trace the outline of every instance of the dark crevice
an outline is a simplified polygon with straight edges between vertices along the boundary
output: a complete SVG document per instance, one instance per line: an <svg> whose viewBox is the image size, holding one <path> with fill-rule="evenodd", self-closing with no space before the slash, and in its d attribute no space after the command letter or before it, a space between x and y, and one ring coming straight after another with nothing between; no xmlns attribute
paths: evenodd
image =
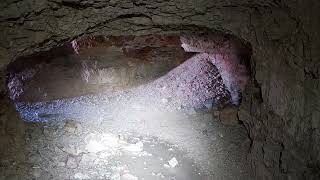
<svg viewBox="0 0 320 180"><path fill-rule="evenodd" d="M89 7L92 7L92 4L82 4L81 1L76 1L78 0L73 1L71 0L65 1L67 0L62 0L61 5L73 8L73 9L82 10Z"/></svg>
<svg viewBox="0 0 320 180"><path fill-rule="evenodd" d="M281 143L281 148L282 148L279 155L279 163L278 161L279 165L279 168L280 172L285 173L286 173L286 169L283 168L283 164L281 163L283 163L283 159L281 158L283 158L283 154L284 148L285 148L283 143Z"/></svg>
<svg viewBox="0 0 320 180"><path fill-rule="evenodd" d="M126 14L118 16L115 18L113 19L128 19L136 17L142 17L147 18L151 20L153 19L149 16L144 14L136 13L138 14Z"/></svg>
<svg viewBox="0 0 320 180"><path fill-rule="evenodd" d="M120 15L115 17L102 22L90 27L86 29L86 32L90 32L90 30L93 30L99 27L103 27L105 24L113 22L118 20L125 19L129 19L135 17L144 17L149 19L152 20L152 18L147 15L138 13L136 14L128 14Z"/></svg>

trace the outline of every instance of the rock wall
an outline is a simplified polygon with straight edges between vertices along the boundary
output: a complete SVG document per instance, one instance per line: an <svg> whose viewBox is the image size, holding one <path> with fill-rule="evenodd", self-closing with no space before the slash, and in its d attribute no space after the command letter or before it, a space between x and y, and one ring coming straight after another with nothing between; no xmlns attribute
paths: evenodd
<svg viewBox="0 0 320 180"><path fill-rule="evenodd" d="M231 103L237 106L241 103L241 96L249 80L249 70L251 51L251 47L238 39L217 34L215 38L213 35L191 36L184 36L181 38L182 46L186 52L196 52L208 57L212 63L217 67L222 78L224 83L231 95Z"/></svg>
<svg viewBox="0 0 320 180"><path fill-rule="evenodd" d="M6 177L15 178L5 173L15 174L11 172L20 172L24 170L18 169L19 163L25 161L25 153L24 155L25 147L25 143L24 139L25 131L25 126L24 122L20 120L18 115L12 102L10 102L9 98L2 93L0 93L0 145L1 143L0 150L1 155L0 162L0 179L4 179Z"/></svg>
<svg viewBox="0 0 320 180"><path fill-rule="evenodd" d="M28 102L43 101L74 97L91 94L115 92L116 91L123 90L141 85L160 77L186 60L194 54L185 52L180 45L180 35L150 35L148 36L128 36L106 37L83 37L67 43L62 47L56 48L46 52L33 54L27 57L22 57L9 64L8 68L7 83L9 93L12 100Z"/></svg>
<svg viewBox="0 0 320 180"><path fill-rule="evenodd" d="M299 0L295 1L283 0L230 0L226 1L212 0L161 0L157 1L137 0L119 0L101 1L77 0L7 0L0 3L0 50L1 54L0 69L5 68L8 63L17 57L52 48L84 34L101 35L135 35L157 33L186 32L211 31L219 31L232 34L251 43L252 48L251 71L252 82L248 85L238 116L248 129L252 144L249 158L256 173L257 179L315 179L319 178L320 157L318 153L320 149L320 101L320 58L319 14L320 2L316 0ZM7 114L13 112L3 112Z"/></svg>

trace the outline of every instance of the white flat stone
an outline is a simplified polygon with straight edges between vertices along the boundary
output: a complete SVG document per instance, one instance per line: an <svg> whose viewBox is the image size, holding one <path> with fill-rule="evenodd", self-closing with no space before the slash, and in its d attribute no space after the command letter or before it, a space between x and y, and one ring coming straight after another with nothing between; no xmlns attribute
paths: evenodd
<svg viewBox="0 0 320 180"><path fill-rule="evenodd" d="M121 176L121 180L137 180L139 179L135 176L131 174L125 174Z"/></svg>
<svg viewBox="0 0 320 180"><path fill-rule="evenodd" d="M174 156L172 159L168 161L169 165L173 168L175 167L179 164L176 158Z"/></svg>

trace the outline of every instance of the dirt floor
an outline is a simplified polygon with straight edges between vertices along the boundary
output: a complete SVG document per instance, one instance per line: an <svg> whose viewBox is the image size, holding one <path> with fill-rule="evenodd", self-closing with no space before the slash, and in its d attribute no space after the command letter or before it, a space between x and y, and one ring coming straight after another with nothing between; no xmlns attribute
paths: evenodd
<svg viewBox="0 0 320 180"><path fill-rule="evenodd" d="M242 125L238 124L227 126L221 124L218 116L203 109L205 101L211 98L215 103L228 95L221 83L221 79L212 66L205 60L199 61L196 56L154 82L123 92L85 96L48 102L28 103L17 103L17 109L24 120L28 122L28 128L26 137L27 147L24 161L11 164L0 179L16 178L31 179L94 179L135 180L140 179L151 180L155 179L198 180L228 180L241 179L245 180L252 179L252 175L246 159L250 144L246 131ZM18 175L8 176L13 173L18 172Z"/></svg>
<svg viewBox="0 0 320 180"><path fill-rule="evenodd" d="M207 113L197 113L189 115L179 112L148 112L140 110L126 118L121 119L109 117L98 123L93 120L86 122L82 122L74 120L58 121L53 117L47 122L29 124L26 139L28 146L26 152L26 161L14 167L27 170L27 174L20 174L27 179L121 179L147 179L177 179L181 180L212 179L251 179L249 169L246 163L246 156L250 143L243 127L239 125L226 127L216 120L212 120L212 115Z"/></svg>

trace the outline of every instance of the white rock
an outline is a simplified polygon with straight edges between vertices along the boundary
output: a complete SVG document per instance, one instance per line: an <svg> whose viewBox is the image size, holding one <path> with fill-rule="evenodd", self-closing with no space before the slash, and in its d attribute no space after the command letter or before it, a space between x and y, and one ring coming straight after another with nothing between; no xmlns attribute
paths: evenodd
<svg viewBox="0 0 320 180"><path fill-rule="evenodd" d="M88 175L80 173L76 173L74 176L75 179L90 179L90 177Z"/></svg>
<svg viewBox="0 0 320 180"><path fill-rule="evenodd" d="M168 99L164 98L160 101L163 101L161 102L165 104L168 103Z"/></svg>
<svg viewBox="0 0 320 180"><path fill-rule="evenodd" d="M125 174L121 176L121 180L137 180L139 179L135 176L131 174Z"/></svg>
<svg viewBox="0 0 320 180"><path fill-rule="evenodd" d="M174 156L172 159L168 161L169 165L173 168L177 166L178 164L178 162L176 158Z"/></svg>
<svg viewBox="0 0 320 180"><path fill-rule="evenodd" d="M153 155L145 151L141 151L143 152L139 153L138 157L139 155L139 157L146 156L151 156Z"/></svg>
<svg viewBox="0 0 320 180"><path fill-rule="evenodd" d="M58 161L57 166L62 167L66 165L65 162L59 162Z"/></svg>
<svg viewBox="0 0 320 180"><path fill-rule="evenodd" d="M119 173L117 173L111 176L111 180L121 180L121 177Z"/></svg>
<svg viewBox="0 0 320 180"><path fill-rule="evenodd" d="M164 178L164 175L163 174L159 172L159 174L158 172L156 176L161 177L159 178Z"/></svg>
<svg viewBox="0 0 320 180"><path fill-rule="evenodd" d="M76 129L77 129L77 125L79 125L74 121L67 121L65 124L64 128L66 132L71 133L75 133Z"/></svg>
<svg viewBox="0 0 320 180"><path fill-rule="evenodd" d="M63 150L69 154L71 154L75 156L79 155L80 151L81 150L77 149L78 148L73 145L69 145L68 147L63 147Z"/></svg>
<svg viewBox="0 0 320 180"><path fill-rule="evenodd" d="M99 142L95 140L91 140L88 144L87 143L86 150L91 153L97 153L104 150L105 148L102 143Z"/></svg>
<svg viewBox="0 0 320 180"><path fill-rule="evenodd" d="M140 141L135 144L130 144L127 146L123 148L126 150L132 152L141 152L143 149L143 143Z"/></svg>
<svg viewBox="0 0 320 180"><path fill-rule="evenodd" d="M68 168L73 168L71 169L77 168L78 164L77 159L75 158L76 157L68 156L67 160L66 165Z"/></svg>
<svg viewBox="0 0 320 180"><path fill-rule="evenodd" d="M94 164L95 161L100 158L100 153L99 155L92 153L86 153L82 155L81 160L80 162L82 166L88 166L90 164Z"/></svg>
<svg viewBox="0 0 320 180"><path fill-rule="evenodd" d="M119 136L118 136L111 134L102 134L101 136L101 140L103 143L104 144L107 146L109 147L107 148L117 148L119 145L120 140Z"/></svg>

